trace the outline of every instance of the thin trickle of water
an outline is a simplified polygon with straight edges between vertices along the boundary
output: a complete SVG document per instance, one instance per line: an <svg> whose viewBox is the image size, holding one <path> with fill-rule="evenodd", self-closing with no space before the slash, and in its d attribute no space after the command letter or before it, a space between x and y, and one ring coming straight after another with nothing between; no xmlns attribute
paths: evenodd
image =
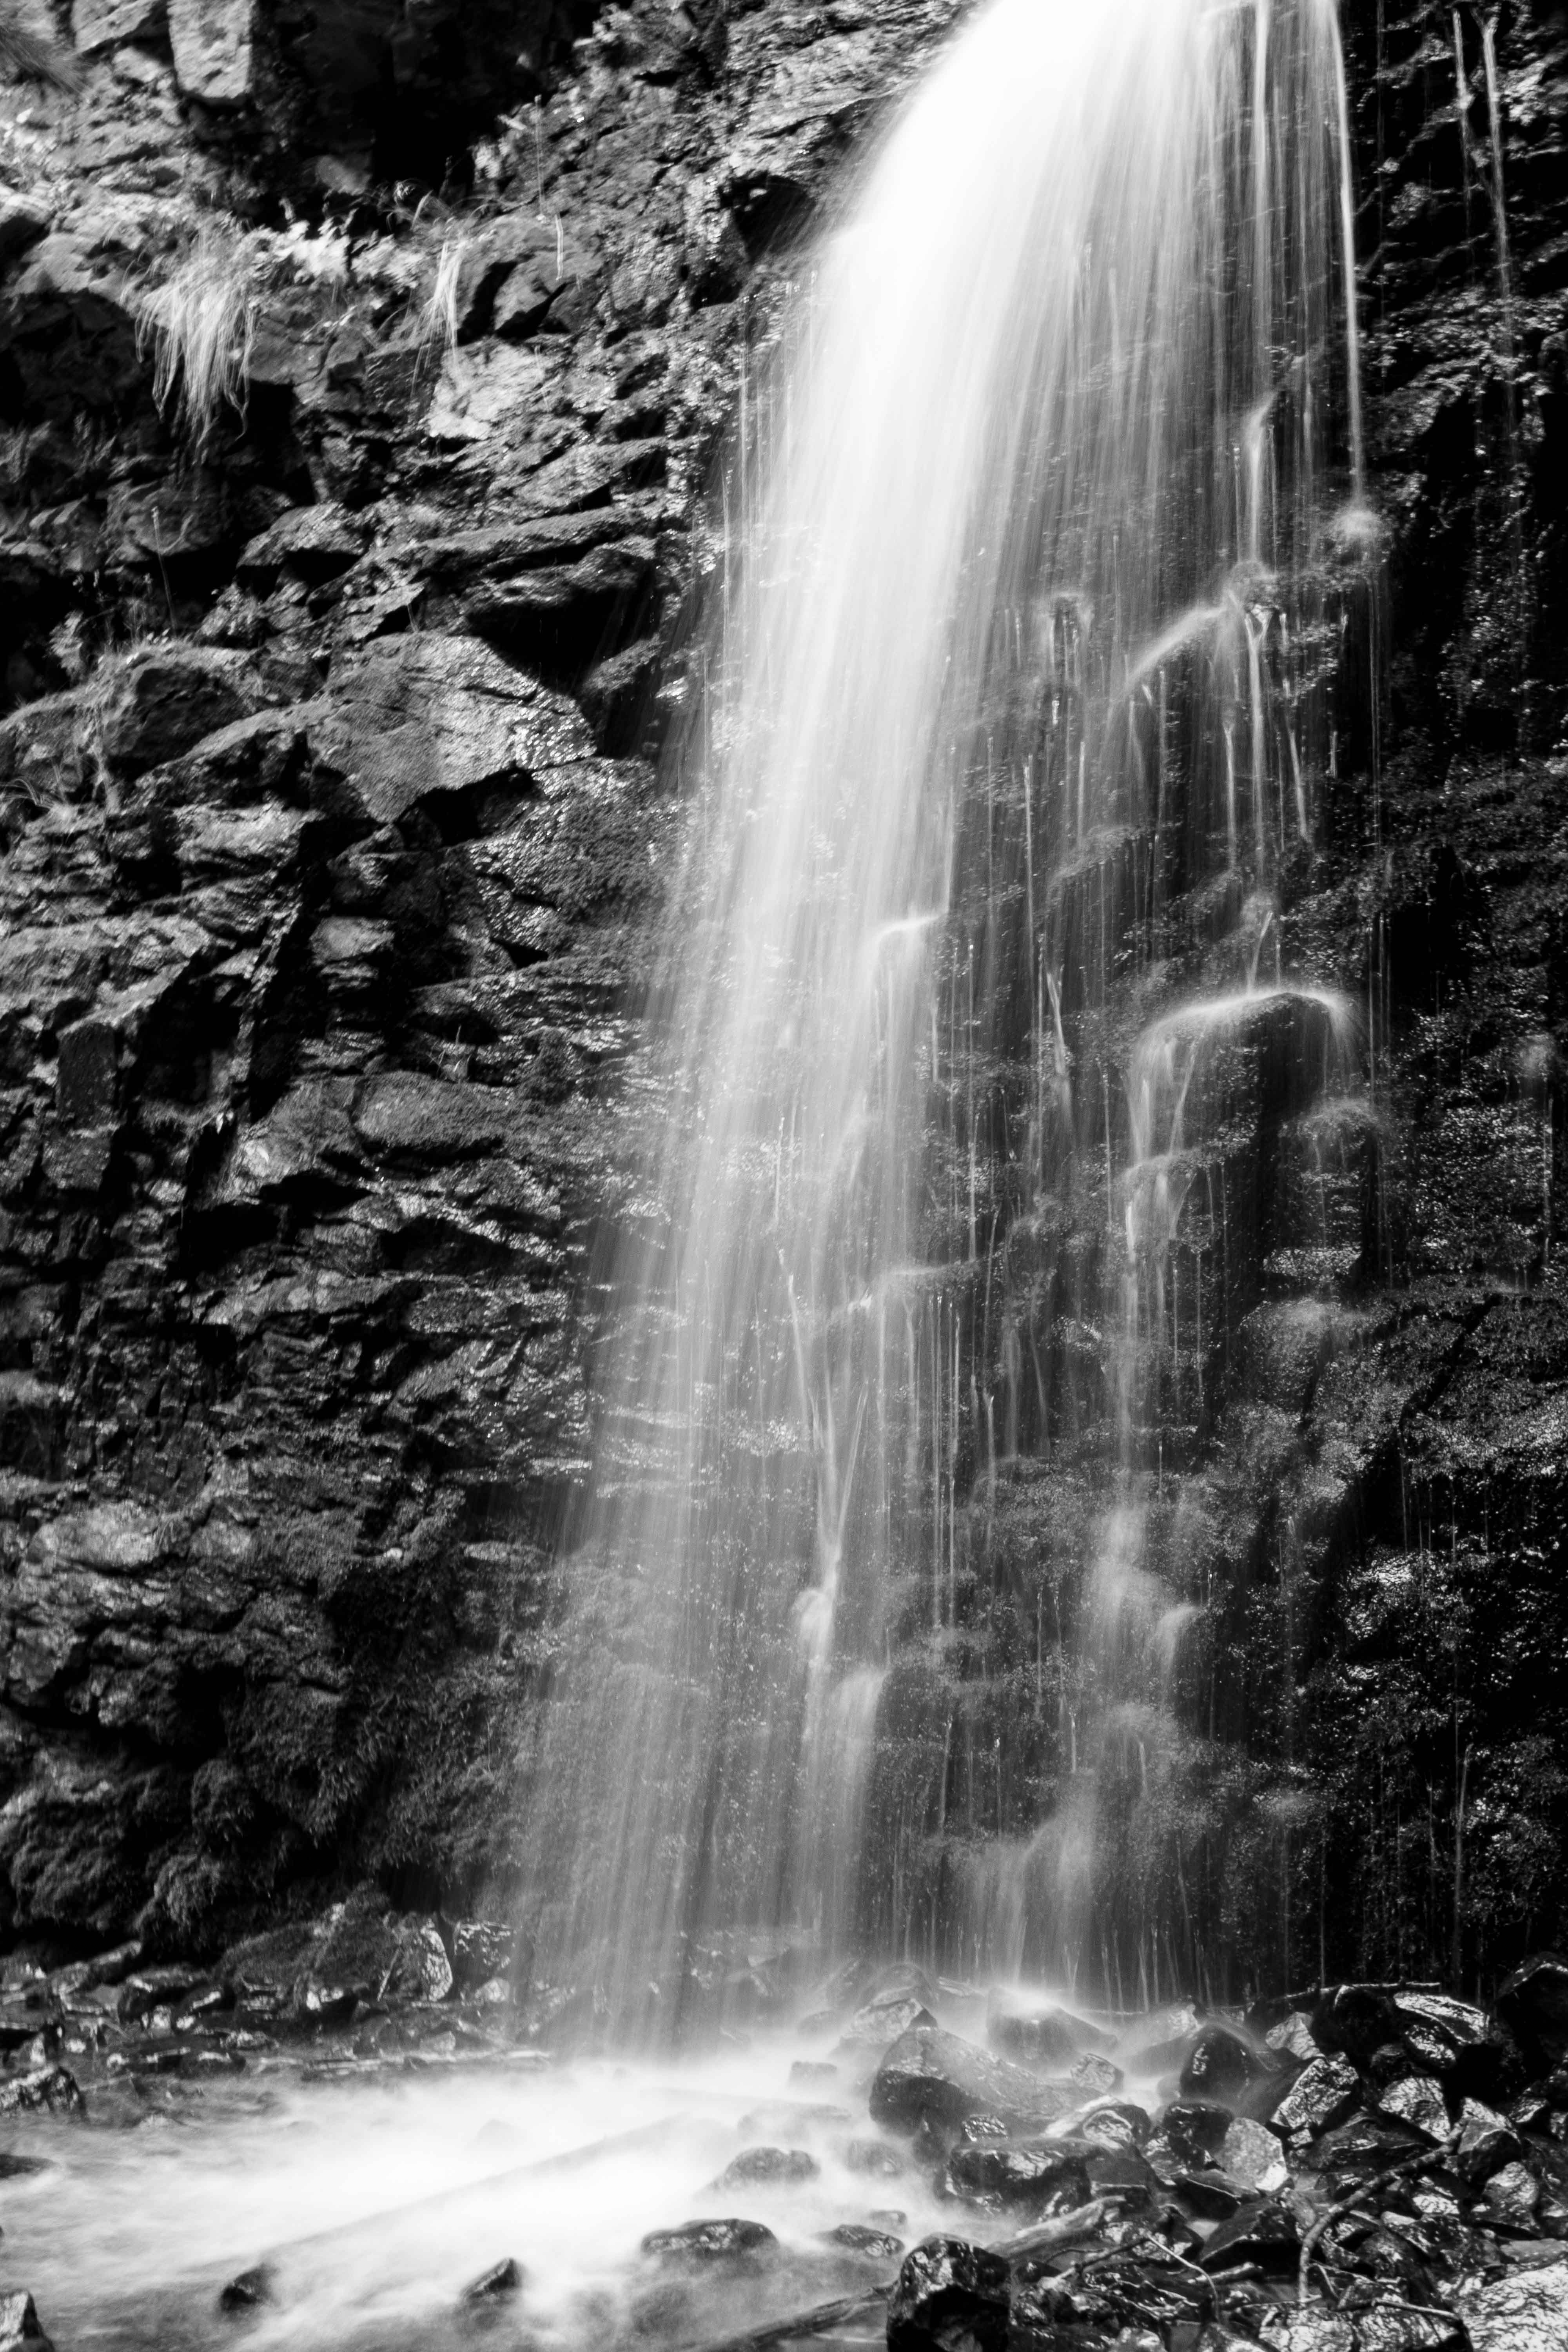
<svg viewBox="0 0 1568 2352"><path fill-rule="evenodd" d="M801 1944L819 1966L855 1942L1043 1957L1072 1977L1096 1964L1100 1761L1115 1750L1152 1788L1194 1609L1144 1559L1148 1479L1189 1450L1234 1301L1225 1132L1291 1118L1353 1058L1336 998L1289 973L1275 906L1283 863L1309 851L1329 754L1342 618L1366 542L1344 68L1331 0L992 1L936 63L816 250L772 371L742 397L721 503L726 561L691 677L703 681L675 760L693 813L658 982L660 1123L645 1189L616 1245L593 1495L570 1539L571 1608L539 1762L532 1928L542 1979L592 1987L599 2015L619 2031L679 2031L766 1951ZM1081 1696L1054 1801L956 1696L973 1674L978 1526L995 1527L999 1482L1087 1445L1104 1492L1079 1627L1062 1629ZM978 1841L1025 1803L1034 1815L965 1880L942 1859L960 1821Z"/></svg>

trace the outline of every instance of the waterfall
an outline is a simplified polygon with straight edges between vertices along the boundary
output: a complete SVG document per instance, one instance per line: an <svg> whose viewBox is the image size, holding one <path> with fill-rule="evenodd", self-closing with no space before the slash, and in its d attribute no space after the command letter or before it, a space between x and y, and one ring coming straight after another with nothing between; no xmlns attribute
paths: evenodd
<svg viewBox="0 0 1568 2352"><path fill-rule="evenodd" d="M1354 1031L1328 976L1299 968L1280 891L1312 854L1321 796L1348 734L1341 654L1368 571L1343 68L1331 0L990 0L932 65L807 258L776 350L745 393L714 516L715 574L672 765L689 822L653 987L646 1176L621 1218L611 1267L593 1490L568 1543L569 1604L536 1779L532 1863L537 1969L622 2032L667 2032L742 2005L764 1976L872 1945L982 1966L1104 1975L1109 1790L1157 1769L1205 1595L1176 1588L1149 1551L1150 1511L1199 1446L1302 1117L1358 1087Z"/></svg>

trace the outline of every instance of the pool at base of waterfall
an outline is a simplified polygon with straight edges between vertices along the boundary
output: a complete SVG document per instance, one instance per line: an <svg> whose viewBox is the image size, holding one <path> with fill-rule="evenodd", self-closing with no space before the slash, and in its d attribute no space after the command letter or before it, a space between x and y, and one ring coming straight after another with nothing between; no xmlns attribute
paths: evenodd
<svg viewBox="0 0 1568 2352"><path fill-rule="evenodd" d="M1342 2307L1415 2313L1568 2253L1568 2168L1549 2084L1532 2094L1530 2035L1429 1988L1360 1988L1219 2013L1180 2001L1137 2016L1093 2014L1050 1992L935 1982L908 1964L861 1983L862 1998L676 2061L490 2047L362 2056L334 2031L211 2073L160 2065L155 2031L119 2071L46 2105L37 2071L38 2112L9 2113L0 2133L0 2300L26 2292L58 2351L171 2352L224 2344L385 2352L450 2346L689 2348L832 2336L842 2346L883 2337L891 2307L900 2345L937 2347L952 2262L932 2284L905 2256L932 2236L997 2250L976 2339L1023 2344L1068 2324L1087 2348L1121 2337L1183 2352L1182 2326L1215 2318L1264 2344L1289 2310L1312 2224L1376 2178L1382 2221L1342 2228L1315 2255ZM1436 2352L1422 2336L1394 2352Z"/></svg>

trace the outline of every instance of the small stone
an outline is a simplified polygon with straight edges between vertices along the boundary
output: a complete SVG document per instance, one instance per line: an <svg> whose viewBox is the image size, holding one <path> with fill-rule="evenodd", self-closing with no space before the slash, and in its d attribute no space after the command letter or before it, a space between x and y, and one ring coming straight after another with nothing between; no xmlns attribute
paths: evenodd
<svg viewBox="0 0 1568 2352"><path fill-rule="evenodd" d="M959 2352L960 2346L976 2352L1001 2352L1007 2337L1009 2267L1005 2259L959 2238L937 2236L921 2242L906 2257L889 2302L887 2327L888 2352Z"/></svg>
<svg viewBox="0 0 1568 2352"><path fill-rule="evenodd" d="M900 2179L907 2170L907 2161L900 2151L888 2141L855 2139L849 2142L845 2151L845 2161L848 2169L858 2174L885 2179Z"/></svg>
<svg viewBox="0 0 1568 2352"><path fill-rule="evenodd" d="M903 2242L885 2230L857 2223L842 2223L822 2233L822 2242L879 2260L893 2260L904 2252Z"/></svg>
<svg viewBox="0 0 1568 2352"><path fill-rule="evenodd" d="M778 2243L773 2232L763 2224L747 2219L699 2220L647 2234L641 2242L641 2252L670 2266L698 2268L719 2263L752 2264L768 2258Z"/></svg>
<svg viewBox="0 0 1568 2352"><path fill-rule="evenodd" d="M966 2144L978 2145L1006 2139L1009 2136L1008 2126L1003 2118L989 2115L976 2115L965 2118L960 2129L960 2137Z"/></svg>
<svg viewBox="0 0 1568 2352"><path fill-rule="evenodd" d="M524 2271L515 2259L509 2257L501 2260L463 2287L459 2299L464 2305L483 2305L516 2294L521 2290L525 2280Z"/></svg>
<svg viewBox="0 0 1568 2352"><path fill-rule="evenodd" d="M816 2161L807 2151L773 2147L760 2147L744 2149L731 2161L713 2186L717 2189L731 2189L744 2186L795 2184L816 2178L820 2168Z"/></svg>
<svg viewBox="0 0 1568 2352"><path fill-rule="evenodd" d="M1089 2053L1078 2059L1068 2070L1068 2078L1080 2087L1096 2095L1110 2095L1120 2089L1123 2080L1121 2070L1101 2054Z"/></svg>
<svg viewBox="0 0 1568 2352"><path fill-rule="evenodd" d="M218 2296L218 2308L226 2312L236 2313L264 2307L273 2300L275 2280L271 2265L264 2263L256 2265L237 2274L224 2286Z"/></svg>

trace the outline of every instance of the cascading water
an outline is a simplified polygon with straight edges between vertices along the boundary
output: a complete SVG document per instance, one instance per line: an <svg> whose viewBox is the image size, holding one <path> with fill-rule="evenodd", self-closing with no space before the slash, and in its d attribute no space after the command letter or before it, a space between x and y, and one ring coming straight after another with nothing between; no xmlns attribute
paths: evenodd
<svg viewBox="0 0 1568 2352"><path fill-rule="evenodd" d="M1324 977L1291 968L1280 879L1311 855L1321 789L1336 759L1341 650L1373 536L1364 515L1343 71L1331 0L992 0L916 92L812 261L775 361L747 401L723 490L723 560L678 756L692 822L653 1004L664 1057L649 1178L617 1244L593 1496L571 1546L572 1605L538 1772L538 1974L588 1983L616 2030L677 2027L691 1997L795 1940L827 1963L856 1942L1109 1974L1103 1888L1114 1759L1158 1752L1205 1597L1173 1588L1149 1552L1149 1516L1194 1450L1258 1258L1287 1133L1322 1097L1354 1097L1355 1039ZM1094 1494L1093 1535L1072 1589L997 1536L1043 1475Z"/></svg>

